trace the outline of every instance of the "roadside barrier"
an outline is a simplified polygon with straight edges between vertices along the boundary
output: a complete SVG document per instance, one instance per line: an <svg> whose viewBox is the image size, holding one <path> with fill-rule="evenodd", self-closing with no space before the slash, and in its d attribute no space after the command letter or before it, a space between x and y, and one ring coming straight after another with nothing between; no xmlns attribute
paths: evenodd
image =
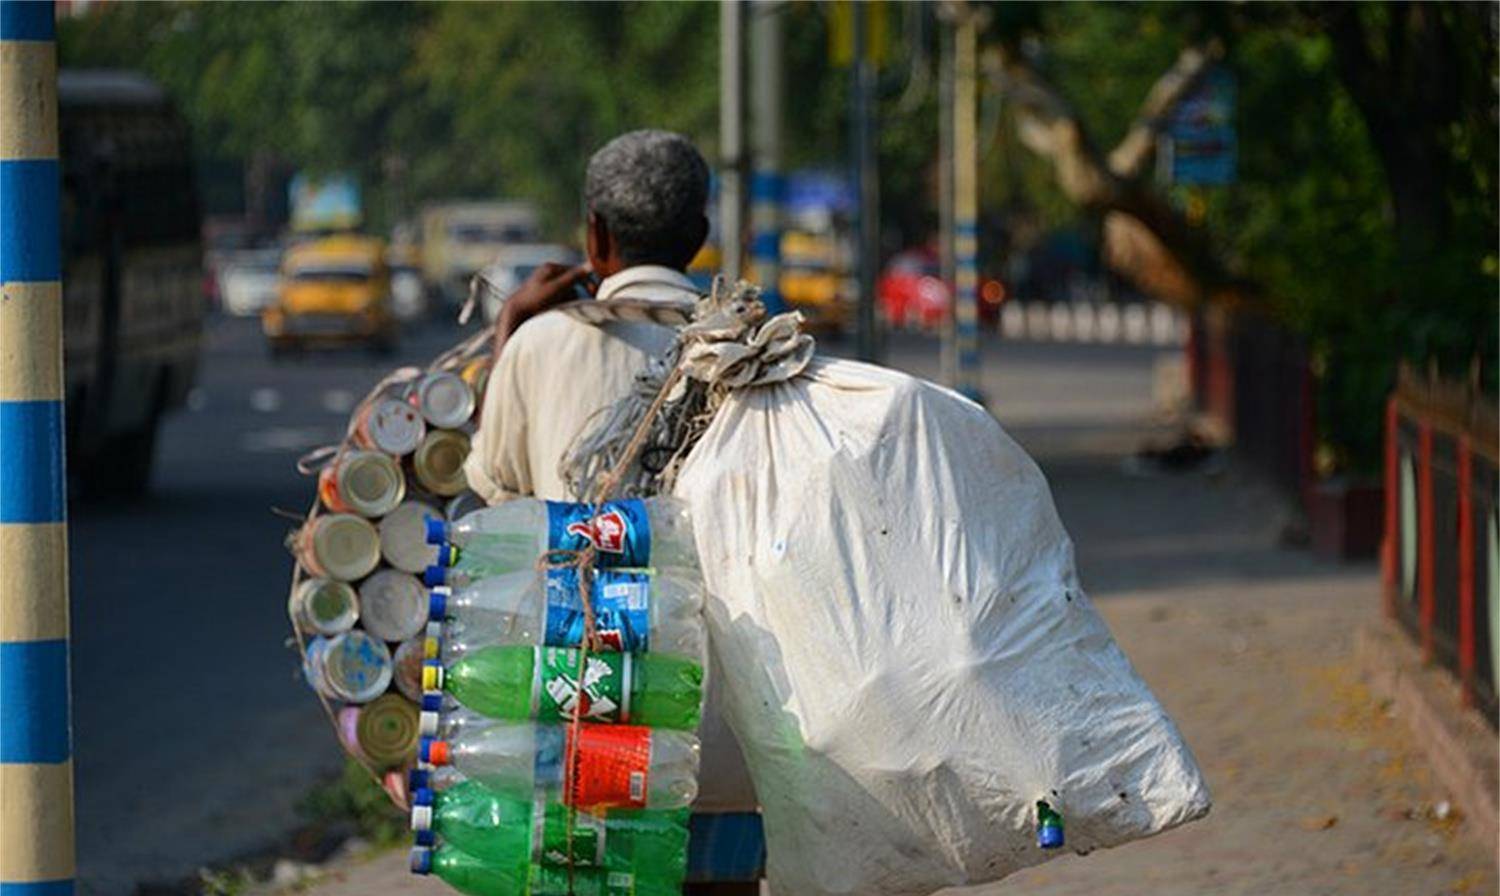
<svg viewBox="0 0 1500 896"><path fill-rule="evenodd" d="M1496 669L1500 662L1500 520L1497 516L1498 460L1496 403L1473 385L1418 375L1404 365L1387 406L1385 476L1385 538L1382 551L1385 609L1421 647L1425 659L1447 668L1457 676L1465 704L1476 708L1494 725L1497 719Z"/></svg>
<svg viewBox="0 0 1500 896"><path fill-rule="evenodd" d="M1003 338L1022 341L1180 346L1186 343L1189 331L1188 317L1178 309L1157 302L1124 304L1095 302L1028 302L1012 301L1002 305L999 317L999 329Z"/></svg>

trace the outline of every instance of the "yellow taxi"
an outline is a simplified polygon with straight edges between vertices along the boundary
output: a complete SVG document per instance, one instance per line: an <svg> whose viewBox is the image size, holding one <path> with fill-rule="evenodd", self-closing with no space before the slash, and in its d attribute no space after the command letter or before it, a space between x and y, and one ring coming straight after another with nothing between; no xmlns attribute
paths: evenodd
<svg viewBox="0 0 1500 896"><path fill-rule="evenodd" d="M393 350L397 335L397 323L391 309L391 277L382 240L364 236L336 235L299 244L286 251L281 267L276 301L262 312L262 327L274 354L316 343L362 343L381 351Z"/></svg>

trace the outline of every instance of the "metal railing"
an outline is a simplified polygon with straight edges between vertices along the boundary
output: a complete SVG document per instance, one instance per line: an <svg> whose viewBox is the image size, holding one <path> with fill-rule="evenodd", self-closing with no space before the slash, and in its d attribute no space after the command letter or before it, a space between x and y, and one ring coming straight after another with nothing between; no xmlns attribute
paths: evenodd
<svg viewBox="0 0 1500 896"><path fill-rule="evenodd" d="M1497 514L1497 457L1500 453L1495 400L1469 384L1419 376L1403 366L1386 411L1385 538L1382 554L1386 612L1406 629L1422 649L1424 658L1454 672L1460 684L1465 704L1476 708L1494 725L1497 719L1497 652L1500 646L1500 518Z"/></svg>

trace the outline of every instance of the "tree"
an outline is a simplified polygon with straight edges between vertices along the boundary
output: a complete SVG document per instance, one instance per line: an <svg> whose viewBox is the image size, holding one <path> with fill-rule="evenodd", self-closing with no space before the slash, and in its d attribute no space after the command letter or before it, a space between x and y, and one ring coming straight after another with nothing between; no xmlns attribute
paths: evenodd
<svg viewBox="0 0 1500 896"><path fill-rule="evenodd" d="M1021 140L1051 166L1059 192L1103 222L1109 260L1149 292L1180 301L1249 301L1307 339L1315 355L1328 453L1344 468L1370 469L1379 457L1379 403L1391 385L1396 359L1406 357L1463 372L1477 355L1493 390L1496 364L1496 162L1495 21L1490 8L1461 4L1195 5L1124 6L1078 2L997 15L991 38L996 87L1005 93ZM1158 115L1214 56L1239 76L1240 173L1235 186L1213 190L1170 189L1151 182L1147 161ZM1116 139L1112 153L1101 152L1096 132Z"/></svg>

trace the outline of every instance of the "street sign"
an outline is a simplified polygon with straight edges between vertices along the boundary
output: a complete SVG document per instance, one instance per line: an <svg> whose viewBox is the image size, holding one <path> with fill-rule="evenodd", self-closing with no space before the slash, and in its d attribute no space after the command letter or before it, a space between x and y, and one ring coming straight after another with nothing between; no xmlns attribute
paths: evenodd
<svg viewBox="0 0 1500 896"><path fill-rule="evenodd" d="M292 178L288 189L291 214L291 228L296 231L336 230L351 229L360 225L362 215L360 187L356 178L351 174L337 173L318 179L299 173Z"/></svg>
<svg viewBox="0 0 1500 896"><path fill-rule="evenodd" d="M1236 85L1233 74L1227 68L1217 67L1207 73L1196 88L1175 108L1168 119L1164 143L1169 162L1167 169L1171 183L1183 185L1224 185L1234 182L1237 165L1237 137L1234 120L1235 113Z"/></svg>

